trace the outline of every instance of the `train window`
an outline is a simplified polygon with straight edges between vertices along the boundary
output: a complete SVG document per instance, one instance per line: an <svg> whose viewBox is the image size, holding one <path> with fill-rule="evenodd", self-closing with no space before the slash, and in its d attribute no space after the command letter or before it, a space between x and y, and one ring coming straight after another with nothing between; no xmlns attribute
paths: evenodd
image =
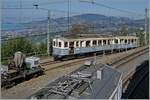
<svg viewBox="0 0 150 100"><path fill-rule="evenodd" d="M82 46L83 42L82 40L80 43L80 47L83 47L83 44Z"/></svg>
<svg viewBox="0 0 150 100"><path fill-rule="evenodd" d="M102 44L102 40L98 40L98 45L101 45Z"/></svg>
<svg viewBox="0 0 150 100"><path fill-rule="evenodd" d="M135 38L135 42L136 44L136 40Z"/></svg>
<svg viewBox="0 0 150 100"><path fill-rule="evenodd" d="M90 47L90 41L86 41L86 47Z"/></svg>
<svg viewBox="0 0 150 100"><path fill-rule="evenodd" d="M103 40L103 45L106 45L106 40Z"/></svg>
<svg viewBox="0 0 150 100"><path fill-rule="evenodd" d="M93 46L96 46L98 44L96 42L98 41L94 40L93 42Z"/></svg>
<svg viewBox="0 0 150 100"><path fill-rule="evenodd" d="M132 43L135 41L132 39L131 42Z"/></svg>
<svg viewBox="0 0 150 100"><path fill-rule="evenodd" d="M115 39L115 43L118 43L118 41L119 40Z"/></svg>
<svg viewBox="0 0 150 100"><path fill-rule="evenodd" d="M59 42L59 47L61 47L61 42Z"/></svg>
<svg viewBox="0 0 150 100"><path fill-rule="evenodd" d="M120 43L123 43L123 39L120 39Z"/></svg>
<svg viewBox="0 0 150 100"><path fill-rule="evenodd" d="M127 39L125 39L125 43L127 43Z"/></svg>
<svg viewBox="0 0 150 100"><path fill-rule="evenodd" d="M53 42L53 46L55 46L56 45L54 40Z"/></svg>
<svg viewBox="0 0 150 100"><path fill-rule="evenodd" d="M130 44L130 39L128 39L128 44Z"/></svg>
<svg viewBox="0 0 150 100"><path fill-rule="evenodd" d="M65 42L64 45L64 47L68 47L68 42Z"/></svg>
<svg viewBox="0 0 150 100"><path fill-rule="evenodd" d="M108 40L108 45L110 45L110 40Z"/></svg>
<svg viewBox="0 0 150 100"><path fill-rule="evenodd" d="M69 47L74 47L74 42L69 42Z"/></svg>
<svg viewBox="0 0 150 100"><path fill-rule="evenodd" d="M76 47L79 47L79 43L80 42L76 41Z"/></svg>
<svg viewBox="0 0 150 100"><path fill-rule="evenodd" d="M134 41L132 38L130 42L133 43Z"/></svg>

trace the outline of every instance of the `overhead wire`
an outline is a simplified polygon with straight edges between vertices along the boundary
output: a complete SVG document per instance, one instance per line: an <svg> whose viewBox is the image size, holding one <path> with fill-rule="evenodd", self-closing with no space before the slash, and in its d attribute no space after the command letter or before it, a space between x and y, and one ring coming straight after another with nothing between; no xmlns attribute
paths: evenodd
<svg viewBox="0 0 150 100"><path fill-rule="evenodd" d="M93 4L94 4L98 6L100 6L111 9L116 10L118 11L127 13L132 14L138 14L139 16L139 13L132 12L125 10L117 8L111 7L107 5L99 3L93 1L92 5ZM13 8L15 7L11 8L0 8L3 9L35 9L33 8L23 8L22 5L21 0L20 1L20 8ZM40 3L40 5L48 4L55 3L57 3L61 1L55 1L56 2L44 3ZM55 11L66 12L67 14L67 11L59 10L53 10ZM64 1L68 2L65 0L62 1L60 2L66 2ZM75 13L82 13L80 12L72 12ZM142 15L141 13L140 15ZM111 22L110 21L110 23L111 23Z"/></svg>
<svg viewBox="0 0 150 100"><path fill-rule="evenodd" d="M118 8L116 8L103 4L95 2L92 3L98 6L104 7L110 9L122 12L135 15L143 16L143 14L141 14L129 11ZM55 4L59 2L59 3L62 2L60 3L65 3L68 1L64 0L62 1L60 1L56 2L58 1L47 3L49 2L45 3L37 3L42 6L44 5ZM36 10L33 8L24 8L22 7L22 3L21 0L20 1L20 8L12 8L14 7L10 8L12 7L8 8L0 8L3 9L20 9L18 10L22 9L26 9L32 10L30 9ZM60 12L69 13L67 11L61 10L51 9L51 11L56 11ZM31 34L30 37L33 36L37 36L46 35L46 31L45 34ZM22 23L22 14L20 14L20 23ZM77 12L72 11L71 13L77 14L78 13L78 14L82 12ZM111 16L110 18L110 26L111 24ZM32 28L24 28L27 29L34 29ZM56 25L55 27L61 27L57 25ZM64 25L65 27L67 26L65 25ZM62 32L64 32L63 30ZM70 21L69 22L70 24Z"/></svg>
<svg viewBox="0 0 150 100"><path fill-rule="evenodd" d="M45 5L43 6L53 4L63 3L67 3L67 1L66 0L62 0L60 1L56 1L43 3L35 3L41 6L42 6Z"/></svg>
<svg viewBox="0 0 150 100"><path fill-rule="evenodd" d="M143 16L144 14L134 12L122 9L109 6L101 3L93 2L94 5L95 3L95 5L107 8L115 10L126 13L140 15L138 16Z"/></svg>
<svg viewBox="0 0 150 100"><path fill-rule="evenodd" d="M122 12L131 14L135 14L141 16L145 15L143 14L134 12L122 9L114 7L109 6L101 3L98 3L94 1L92 1L92 4L103 7L111 9ZM67 3L67 1L65 0L61 1L57 1L46 3L38 3L38 4L43 5L47 4L46 5L54 4L57 3L55 4L60 3ZM12 7L8 8L10 7L4 8L6 7L0 9L21 9L19 8ZM34 9L32 8L20 8L23 9ZM56 11L60 11L67 12L67 11L60 10L56 10ZM76 13L80 13L82 12L78 12ZM53 8L53 10L54 10L54 9Z"/></svg>

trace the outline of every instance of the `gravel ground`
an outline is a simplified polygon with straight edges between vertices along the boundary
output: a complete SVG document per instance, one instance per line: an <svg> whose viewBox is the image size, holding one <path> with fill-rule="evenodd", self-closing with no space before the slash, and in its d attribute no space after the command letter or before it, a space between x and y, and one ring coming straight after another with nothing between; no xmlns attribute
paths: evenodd
<svg viewBox="0 0 150 100"><path fill-rule="evenodd" d="M137 66L141 65L143 61L150 59L149 58L148 53L144 53L146 54L140 56L135 59L130 61L128 63L121 65L123 66L118 68L118 70L121 70L119 71L123 73L123 78L128 74L129 70L131 71L132 70L136 70Z"/></svg>
<svg viewBox="0 0 150 100"><path fill-rule="evenodd" d="M7 90L3 90L2 93L2 97L5 98L21 99L26 98L38 90L46 85L50 82L59 77L70 72L71 71L72 71L80 67L80 65L78 66L73 66L65 68L62 68L56 69L46 72L46 75L40 76L36 78L34 78L28 81L26 81L11 88Z"/></svg>
<svg viewBox="0 0 150 100"><path fill-rule="evenodd" d="M83 63L82 63L68 67L63 68L59 68L47 71L45 75L40 76L36 78L34 78L19 84L11 88L6 90L2 90L1 92L2 94L2 98L7 99L11 98L14 99L22 99L26 98L32 94L33 94L38 91L38 90L46 85L50 82L54 80L59 77L71 72L80 67ZM97 57L97 62L104 63L113 62L111 61L117 60L117 59L126 55L134 52L140 49L133 49L135 50L131 50L125 53L126 52L115 54L109 55L102 57ZM48 65L50 66L46 66L48 67L52 67L52 65Z"/></svg>

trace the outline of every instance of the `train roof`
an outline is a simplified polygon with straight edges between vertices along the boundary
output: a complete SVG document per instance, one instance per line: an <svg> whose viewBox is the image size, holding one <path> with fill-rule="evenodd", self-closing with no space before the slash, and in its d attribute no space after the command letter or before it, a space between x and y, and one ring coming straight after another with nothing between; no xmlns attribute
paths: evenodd
<svg viewBox="0 0 150 100"><path fill-rule="evenodd" d="M84 65L78 69L71 73L67 75L61 77L57 79L51 83L46 86L46 87L41 89L40 91L36 93L29 97L37 98L40 96L41 99L63 99L67 98L69 99L73 98L78 99L109 99L115 90L121 78L121 73L114 69L109 66L102 64L97 64L95 67L94 65L88 66ZM97 71L100 71L101 73L100 75ZM101 78L98 78L99 77Z"/></svg>
<svg viewBox="0 0 150 100"><path fill-rule="evenodd" d="M80 37L80 35L73 36L75 35L60 36L57 36L53 39L58 39L66 41L71 40L75 40L88 39L97 39L101 38L104 39L109 38L107 39L111 38L110 39L114 38L118 38L129 39L133 39L131 38L136 39L138 38L135 36L119 36L105 35L96 35L98 34L90 35L92 34L88 35L90 34L86 35L87 34L83 35L83 33Z"/></svg>

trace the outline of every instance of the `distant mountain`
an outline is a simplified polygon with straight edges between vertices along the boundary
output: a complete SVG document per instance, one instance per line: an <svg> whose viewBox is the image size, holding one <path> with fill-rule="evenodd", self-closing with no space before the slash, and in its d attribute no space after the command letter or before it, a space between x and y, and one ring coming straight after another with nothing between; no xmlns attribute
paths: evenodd
<svg viewBox="0 0 150 100"><path fill-rule="evenodd" d="M92 25L96 28L94 29L96 32L103 33L111 33L116 31L120 29L123 25L127 25L129 30L129 31L133 32L141 27L144 27L144 19L134 20L127 17L120 17L112 16L108 16L97 14L83 14L79 15L71 16L70 19L71 24L87 24ZM19 34L22 33L26 33L26 34L30 33L34 33L39 34L43 32L46 32L47 28L47 20L43 20L41 21L35 21L27 23L24 23L23 26L25 28L21 33L19 30ZM51 19L51 31L53 32L66 31L67 29L68 18L66 17L60 17L62 18ZM26 30L29 28L30 28L30 30Z"/></svg>
<svg viewBox="0 0 150 100"><path fill-rule="evenodd" d="M122 22L128 23L133 20L129 19L131 18L124 17L120 17L108 16L97 14L84 14L80 15L76 15L71 17L70 16L71 24L82 23L88 23L95 24L93 23L98 24L102 24L117 23L124 23ZM57 24L59 23L60 24L66 24L68 23L68 19L67 17L64 17L60 18L52 19L52 23L54 24L58 23ZM47 20L42 20L44 21L32 22L33 24L36 23L34 24L40 23L38 24L47 23Z"/></svg>

